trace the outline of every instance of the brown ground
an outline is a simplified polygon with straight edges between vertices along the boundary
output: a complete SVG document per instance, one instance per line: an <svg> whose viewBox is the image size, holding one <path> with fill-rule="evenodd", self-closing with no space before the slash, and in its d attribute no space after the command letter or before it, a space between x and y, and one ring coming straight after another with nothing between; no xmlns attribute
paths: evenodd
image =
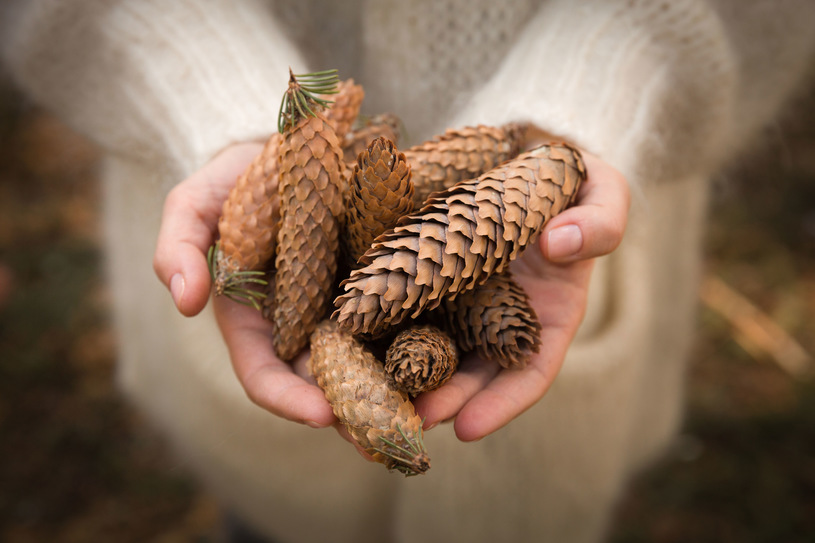
<svg viewBox="0 0 815 543"><path fill-rule="evenodd" d="M161 443L123 402L112 384L114 342L108 324L107 295L100 271L96 149L45 113L24 103L6 87L0 87L0 460L0 540L9 542L216 541L218 511L212 499L184 477ZM747 351L735 340L731 326L715 312L701 308L700 331L689 376L689 408L684 433L670 457L636 481L620 505L611 541L615 543L734 542L815 542L815 387L809 381L792 378L761 351ZM815 353L815 144L815 92L767 134L766 142L721 180L717 188L707 246L707 272L722 278L793 336L809 353Z"/></svg>

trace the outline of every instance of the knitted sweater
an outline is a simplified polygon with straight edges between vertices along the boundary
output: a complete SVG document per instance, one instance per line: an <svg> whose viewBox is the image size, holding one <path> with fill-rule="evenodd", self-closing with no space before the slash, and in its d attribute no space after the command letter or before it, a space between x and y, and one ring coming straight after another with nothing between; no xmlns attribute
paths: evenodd
<svg viewBox="0 0 815 543"><path fill-rule="evenodd" d="M591 542L601 538L614 502L629 474L659 453L681 422L682 375L693 330L694 301L708 178L775 114L813 60L815 3L804 0L639 0L617 1L461 0L231 1L28 0L4 13L4 59L21 88L105 148L105 229L121 350L120 380L129 397L164 430L186 463L237 513L280 541L542 541ZM169 189L230 143L263 138L272 130L290 66L297 72L334 67L366 86L366 112L392 111L406 120L413 143L451 126L528 119L604 158L627 176L637 196L624 243L595 266L587 315L560 374L545 398L502 430L476 443L458 443L449 425L442 425L425 436L434 467L426 476L405 480L359 460L349 445L333 434L282 421L252 405L236 380L210 311L190 320L180 316L150 268L163 199Z"/></svg>

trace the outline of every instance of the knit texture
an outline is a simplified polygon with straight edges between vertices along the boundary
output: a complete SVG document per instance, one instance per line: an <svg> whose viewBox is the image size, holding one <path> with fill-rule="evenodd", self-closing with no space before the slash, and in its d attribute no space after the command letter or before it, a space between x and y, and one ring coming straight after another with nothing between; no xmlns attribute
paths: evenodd
<svg viewBox="0 0 815 543"><path fill-rule="evenodd" d="M23 82L38 82L28 86L34 98L59 110L71 125L111 151L146 161L156 161L178 178L188 175L229 143L266 138L275 130L279 98L287 87L289 66L302 72L301 54L283 37L275 22L256 0L235 3L225 0L211 0L205 3L191 2L76 0L65 2L29 1L4 44L4 53L15 76Z"/></svg>

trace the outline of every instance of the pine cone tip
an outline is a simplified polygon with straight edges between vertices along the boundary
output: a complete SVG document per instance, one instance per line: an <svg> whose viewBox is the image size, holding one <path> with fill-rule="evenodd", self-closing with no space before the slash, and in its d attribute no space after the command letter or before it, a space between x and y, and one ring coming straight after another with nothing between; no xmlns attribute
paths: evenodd
<svg viewBox="0 0 815 543"><path fill-rule="evenodd" d="M315 115L317 111L327 108L332 102L322 96L336 93L339 82L338 73L336 69L296 75L289 69L290 78L288 87L282 99L278 121L278 130L282 133L288 128L293 128L300 119Z"/></svg>
<svg viewBox="0 0 815 543"><path fill-rule="evenodd" d="M422 429L412 438L403 430L402 426L397 424L397 429L407 446L400 445L382 436L378 437L384 446L375 450L375 452L387 457L385 464L388 469L398 471L407 477L422 474L430 469L430 458L424 446Z"/></svg>
<svg viewBox="0 0 815 543"><path fill-rule="evenodd" d="M223 255L218 241L208 251L207 258L210 274L216 296L222 295L234 301L260 310L262 301L265 297L264 293L254 289L254 285L264 286L268 284L262 271L250 271L242 270L231 264L228 258Z"/></svg>

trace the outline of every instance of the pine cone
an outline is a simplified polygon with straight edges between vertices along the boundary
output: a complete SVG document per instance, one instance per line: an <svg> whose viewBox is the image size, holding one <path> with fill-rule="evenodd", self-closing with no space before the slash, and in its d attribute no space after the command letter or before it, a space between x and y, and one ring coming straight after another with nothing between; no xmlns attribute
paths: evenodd
<svg viewBox="0 0 815 543"><path fill-rule="evenodd" d="M249 287L249 283L263 283L263 271L273 259L279 219L278 174L279 147L282 140L280 134L275 133L267 141L261 152L238 178L223 205L218 227L220 239L212 250L209 260L216 295L225 295L239 301L257 306L257 295Z"/></svg>
<svg viewBox="0 0 815 543"><path fill-rule="evenodd" d="M359 259L360 267L341 283L344 293L335 300L335 315L341 327L353 333L377 337L406 318L415 318L424 311L438 306L442 298L467 290L484 281L492 274L500 272L528 246L533 243L548 220L566 208L575 199L579 186L586 174L579 151L564 144L552 144L529 151L475 179L461 182L430 200L420 212L402 218L396 228L380 236L371 249Z"/></svg>
<svg viewBox="0 0 815 543"><path fill-rule="evenodd" d="M330 303L330 297L336 276L340 229L343 213L342 193L345 180L341 178L344 167L342 151L333 129L322 113L316 112L314 116L297 118L297 110L289 108L290 116L281 120L284 138L280 148L280 206L281 220L275 264L275 304L272 321L275 327L273 346L278 357L283 360L290 360L307 345L309 335L323 317ZM312 109L320 110L315 104Z"/></svg>
<svg viewBox="0 0 815 543"><path fill-rule="evenodd" d="M427 325L423 326L414 326L399 333L394 339L386 354L385 371L392 386L414 396L420 393L438 388L451 378L457 368L459 362L455 343L447 333L434 326Z"/></svg>
<svg viewBox="0 0 815 543"><path fill-rule="evenodd" d="M410 169L403 154L399 153L392 142L384 138L379 138L371 142L366 151L358 155L358 160L350 177L346 205L346 239L347 253L353 267L359 257L370 247L377 236L396 225L397 220L413 210L412 194L413 188L410 178Z"/></svg>
<svg viewBox="0 0 815 543"><path fill-rule="evenodd" d="M475 351L484 359L496 361L506 368L524 368L533 354L539 352L541 326L525 292L512 278L509 271L490 276L483 284L461 293L451 299L445 299L440 307L447 328L463 351Z"/></svg>
<svg viewBox="0 0 815 543"><path fill-rule="evenodd" d="M500 127L493 127L481 125L449 130L434 139L406 150L404 153L413 171L415 209L419 209L431 193L442 191L452 186L457 182L474 178L493 168L518 154L525 131L513 123Z"/></svg>
<svg viewBox="0 0 815 543"><path fill-rule="evenodd" d="M332 95L325 95L325 99L334 101L326 111L326 118L332 126L339 140L343 141L344 137L349 133L358 116L364 96L364 91L362 86L354 83L353 79L340 81L337 87L337 93Z"/></svg>
<svg viewBox="0 0 815 543"><path fill-rule="evenodd" d="M390 470L395 469L407 475L423 474L430 467L429 458L424 448L422 422L405 393L396 390L389 386L382 364L358 341L351 336L338 330L335 322L326 320L319 324L311 336L311 357L308 363L308 369L324 392L335 414L351 435L376 461L382 463Z"/></svg>
<svg viewBox="0 0 815 543"><path fill-rule="evenodd" d="M364 152L367 148L371 141L379 137L383 137L388 139L397 144L400 136L400 132L399 127L401 123L399 119L393 114L382 114L371 118L363 125L356 129L346 134L342 143L345 158L347 163L350 161L351 167L355 163L359 153Z"/></svg>

